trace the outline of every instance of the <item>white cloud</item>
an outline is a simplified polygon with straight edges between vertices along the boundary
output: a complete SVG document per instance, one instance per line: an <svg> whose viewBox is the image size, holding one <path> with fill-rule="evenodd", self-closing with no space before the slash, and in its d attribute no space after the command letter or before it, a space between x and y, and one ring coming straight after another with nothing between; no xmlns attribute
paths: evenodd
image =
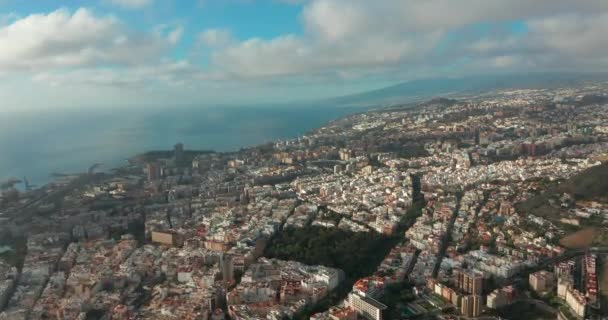
<svg viewBox="0 0 608 320"><path fill-rule="evenodd" d="M167 40L153 35L134 32L115 18L111 16L97 16L87 9L79 9L72 13L66 10L59 10L46 14L35 14L19 19L8 25L0 28L0 66L0 71L49 69L63 67L71 67L92 66L105 64L126 65L135 65L158 59L161 54L170 44Z"/></svg>
<svg viewBox="0 0 608 320"><path fill-rule="evenodd" d="M606 41L606 30L608 30L608 12L606 13L586 15L574 14L570 14L540 19L531 20L528 24L530 31L530 37L529 44L541 45L544 49L556 51L571 57L587 58L601 56L605 56L608 51L608 41Z"/></svg>
<svg viewBox="0 0 608 320"><path fill-rule="evenodd" d="M256 95L256 86L267 86L264 94L283 96L276 86L286 89L304 85L321 87L328 92L347 83L362 83L366 80L397 81L423 76L440 76L444 73L571 69L608 70L608 43L603 35L608 28L608 1L604 0L426 0L304 0L274 0L303 4L299 19L303 32L299 34L284 34L271 38L253 37L240 40L227 29L219 28L204 30L198 34L186 59L177 60L166 53L184 38L186 21L160 22L149 32L136 31L114 16L99 14L86 9L74 11L63 10L20 17L12 15L0 19L0 73L3 79L33 76L36 86L55 85L54 89L67 91L71 87L120 91L125 89L176 92L187 90L192 95L210 94L219 95L227 87L249 88ZM122 7L136 9L150 5L150 0L121 1ZM508 29L511 21L528 27L525 32L513 33ZM489 30L479 31L474 27L483 23ZM255 4L255 0L230 0L235 1ZM206 62L209 57L209 67L202 67L198 63ZM235 90L227 90L230 97Z"/></svg>
<svg viewBox="0 0 608 320"><path fill-rule="evenodd" d="M178 43L181 39L185 30L184 29L183 25L176 23L171 23L167 24L159 24L153 28L153 34L157 36L158 38L162 38L166 39L167 43L174 45Z"/></svg>
<svg viewBox="0 0 608 320"><path fill-rule="evenodd" d="M233 76L242 78L334 74L362 75L387 72L391 68L411 69L446 66L469 56L477 57L491 68L511 68L548 65L569 56L595 57L594 64L608 54L607 42L600 39L603 30L607 30L608 15L608 0L584 0L580 1L562 0L460 0L456 2L449 0L388 0L380 1L358 0L309 0L305 5L301 17L305 34L301 36L288 34L269 39L253 38L237 42L224 31L210 30L203 34L204 42L216 50L212 53L212 67ZM461 37L466 27L482 23L494 23L519 21L528 25L530 30L525 36L515 36L506 31L505 36L496 34L484 39L467 39L468 43L451 43L439 54L436 49L446 37ZM217 41L218 38L230 40Z"/></svg>
<svg viewBox="0 0 608 320"><path fill-rule="evenodd" d="M141 9L149 6L152 4L152 0L106 0L111 4L127 9Z"/></svg>
<svg viewBox="0 0 608 320"><path fill-rule="evenodd" d="M605 40L604 30L608 30L608 12L593 14L565 14L548 17L531 19L525 23L529 31L522 35L508 35L504 37L487 37L480 39L469 46L468 51L476 59L492 59L493 65L502 66L522 66L545 69L581 68L588 71L605 70L608 65L608 44Z"/></svg>
<svg viewBox="0 0 608 320"><path fill-rule="evenodd" d="M201 44L211 48L220 48L225 47L236 41L235 40L230 31L226 29L210 29L200 33L198 37L198 41Z"/></svg>
<svg viewBox="0 0 608 320"><path fill-rule="evenodd" d="M169 33L167 38L170 44L177 44L180 40L183 34L184 30L185 29L181 26L179 26L170 32Z"/></svg>

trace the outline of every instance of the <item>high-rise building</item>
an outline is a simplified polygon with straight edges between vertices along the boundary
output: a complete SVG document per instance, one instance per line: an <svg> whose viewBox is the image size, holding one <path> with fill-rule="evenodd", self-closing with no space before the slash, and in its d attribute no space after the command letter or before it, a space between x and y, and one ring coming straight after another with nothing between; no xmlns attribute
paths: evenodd
<svg viewBox="0 0 608 320"><path fill-rule="evenodd" d="M382 320L382 313L387 307L385 305L370 297L364 297L358 294L354 293L350 293L348 297L348 302L349 306L356 310L363 318L370 320Z"/></svg>
<svg viewBox="0 0 608 320"><path fill-rule="evenodd" d="M234 279L234 268L233 259L231 255L223 254L223 252L220 256L220 266L222 273L223 280L227 282L232 282Z"/></svg>
<svg viewBox="0 0 608 320"><path fill-rule="evenodd" d="M571 287L566 290L566 297L565 295L566 304L570 307L573 312L581 318L585 318L586 314L587 300L584 294L577 290Z"/></svg>
<svg viewBox="0 0 608 320"><path fill-rule="evenodd" d="M455 270L454 275L454 280L458 289L459 289L466 293L474 295L478 295L482 294L483 288L483 275L480 273L473 270Z"/></svg>
<svg viewBox="0 0 608 320"><path fill-rule="evenodd" d="M529 275L529 284L532 289L537 292L541 293L546 292L552 289L553 287L554 278L553 273L543 270L536 272Z"/></svg>
<svg viewBox="0 0 608 320"><path fill-rule="evenodd" d="M568 279L573 276L575 266L576 264L574 260L567 260L569 261L565 261L561 262L555 266L554 271L557 278L564 278Z"/></svg>
<svg viewBox="0 0 608 320"><path fill-rule="evenodd" d="M461 308L461 314L467 317L476 317L481 314L482 306L482 297L479 295L470 295L462 297Z"/></svg>
<svg viewBox="0 0 608 320"><path fill-rule="evenodd" d="M559 280L558 278L557 291L557 296L560 298L565 300L567 290L572 287L573 283L573 279L561 278Z"/></svg>
<svg viewBox="0 0 608 320"><path fill-rule="evenodd" d="M493 309L499 308L505 305L505 298L503 293L501 290L497 289L490 293L487 297L487 299L486 304L488 308Z"/></svg>
<svg viewBox="0 0 608 320"><path fill-rule="evenodd" d="M497 289L491 292L486 298L486 304L488 308L493 309L499 308L512 303L515 297L515 288L512 286L508 286L503 288Z"/></svg>

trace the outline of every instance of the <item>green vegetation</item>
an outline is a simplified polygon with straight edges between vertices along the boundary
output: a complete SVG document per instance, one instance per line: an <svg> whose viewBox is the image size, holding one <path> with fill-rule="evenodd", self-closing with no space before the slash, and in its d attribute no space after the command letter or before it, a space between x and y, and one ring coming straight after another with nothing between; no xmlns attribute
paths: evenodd
<svg viewBox="0 0 608 320"><path fill-rule="evenodd" d="M555 319L557 315L538 309L533 303L525 302L517 302L513 304L497 310L496 312L498 316L509 319Z"/></svg>
<svg viewBox="0 0 608 320"><path fill-rule="evenodd" d="M412 145L406 146L401 150L398 151L397 154L398 157L407 159L419 157L426 157L430 155L423 145L415 144L417 145Z"/></svg>
<svg viewBox="0 0 608 320"><path fill-rule="evenodd" d="M314 306L310 306L294 317L294 319L308 319L311 314L324 311L344 299L357 279L371 275L393 246L399 241L399 237L389 237L373 231L357 233L337 228L327 228L312 226L303 228L283 231L275 236L267 247L265 257L287 260L295 260L310 265L323 265L328 267L339 268L345 272L346 280L333 292L326 298Z"/></svg>
<svg viewBox="0 0 608 320"><path fill-rule="evenodd" d="M1 254L0 255L0 259L13 266L20 268L24 265L23 264L27 250L27 240L25 236L14 237L9 234L4 234L0 236L0 247L6 246L12 249Z"/></svg>
<svg viewBox="0 0 608 320"><path fill-rule="evenodd" d="M391 238L373 231L356 233L337 228L327 228L310 226L304 228L283 231L272 240L266 251L266 257L288 260L295 260L311 265L322 265L342 269L348 277L359 278L372 274L390 249Z"/></svg>
<svg viewBox="0 0 608 320"><path fill-rule="evenodd" d="M425 157L430 155L423 145L419 144L406 143L397 141L392 143L386 143L382 145L378 146L378 152L391 152L396 153L397 156L401 158L407 159L419 157Z"/></svg>
<svg viewBox="0 0 608 320"><path fill-rule="evenodd" d="M547 212L554 212L555 210L547 207L549 198L559 197L564 193L572 194L576 200L596 200L608 197L608 164L603 164L588 169L560 183L549 184L546 190L539 195L531 198L524 202L518 205L518 209L527 212L536 211Z"/></svg>
<svg viewBox="0 0 608 320"><path fill-rule="evenodd" d="M382 298L382 302L389 307L386 311L384 315L386 319L400 319L405 311L405 304L413 301L417 298L413 292L413 286L408 282L403 283L390 285L385 288L385 292Z"/></svg>
<svg viewBox="0 0 608 320"><path fill-rule="evenodd" d="M324 207L319 209L319 216L323 219L325 220L334 222L337 226L343 217L342 215L336 212L327 209L327 208Z"/></svg>
<svg viewBox="0 0 608 320"><path fill-rule="evenodd" d="M128 223L127 230L119 229L110 229L110 237L115 240L119 240L123 235L128 234L133 235L134 239L138 241L139 244L144 244L146 239L145 236L145 225L143 220L139 221L135 221Z"/></svg>
<svg viewBox="0 0 608 320"><path fill-rule="evenodd" d="M602 104L608 102L608 98L603 96L597 95L586 95L576 104L579 106L585 106L595 104Z"/></svg>
<svg viewBox="0 0 608 320"><path fill-rule="evenodd" d="M405 214L395 235L391 237L372 231L357 233L336 228L327 228L311 226L293 230L286 230L274 236L265 250L265 257L285 260L293 260L312 265L322 265L343 270L347 279L328 297L314 306L307 308L294 317L294 319L307 319L312 314L323 311L343 300L351 289L354 282L360 278L368 276L374 273L377 267L394 246L401 241L403 241L405 229L412 225L421 213L424 206L424 199L416 202ZM409 284L402 284L391 289L397 294L407 296ZM389 297L390 303L386 305L394 308L400 299ZM336 213L325 212L332 219L340 220Z"/></svg>
<svg viewBox="0 0 608 320"><path fill-rule="evenodd" d="M596 200L603 201L608 200L608 164L603 164L588 169L566 180L560 182L547 183L545 191L523 202L516 205L519 212L532 213L550 220L561 225L559 221L562 209L558 207L558 199L563 193L571 194L575 200ZM583 226L597 226L601 221L596 216L590 219L582 220ZM564 228L574 231L581 229L563 225ZM550 200L556 202L555 206L550 204Z"/></svg>
<svg viewBox="0 0 608 320"><path fill-rule="evenodd" d="M561 183L555 190L560 193L570 193L578 200L593 200L608 197L608 163L590 168Z"/></svg>

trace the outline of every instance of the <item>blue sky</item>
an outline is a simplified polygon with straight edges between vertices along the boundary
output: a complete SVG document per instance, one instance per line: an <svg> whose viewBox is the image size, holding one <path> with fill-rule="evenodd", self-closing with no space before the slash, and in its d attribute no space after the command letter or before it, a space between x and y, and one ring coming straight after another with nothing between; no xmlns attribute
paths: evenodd
<svg viewBox="0 0 608 320"><path fill-rule="evenodd" d="M459 0L375 0L93 0L89 1L25 0L0 0L0 99L7 102L0 111L61 107L133 107L149 105L255 103L312 100L364 91L414 79L492 73L543 71L605 71L608 64L608 45L601 30L608 30L608 0Z"/></svg>

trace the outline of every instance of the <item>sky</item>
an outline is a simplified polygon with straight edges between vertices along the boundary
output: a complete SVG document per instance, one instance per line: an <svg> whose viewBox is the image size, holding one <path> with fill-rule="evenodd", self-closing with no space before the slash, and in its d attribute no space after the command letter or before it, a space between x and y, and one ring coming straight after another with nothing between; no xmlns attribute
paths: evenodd
<svg viewBox="0 0 608 320"><path fill-rule="evenodd" d="M608 28L608 0L262 0L0 0L0 112L77 107L146 107L159 106L267 103L314 100L361 92L415 79L516 72L573 71L593 72L608 70L608 44L605 33Z"/></svg>

